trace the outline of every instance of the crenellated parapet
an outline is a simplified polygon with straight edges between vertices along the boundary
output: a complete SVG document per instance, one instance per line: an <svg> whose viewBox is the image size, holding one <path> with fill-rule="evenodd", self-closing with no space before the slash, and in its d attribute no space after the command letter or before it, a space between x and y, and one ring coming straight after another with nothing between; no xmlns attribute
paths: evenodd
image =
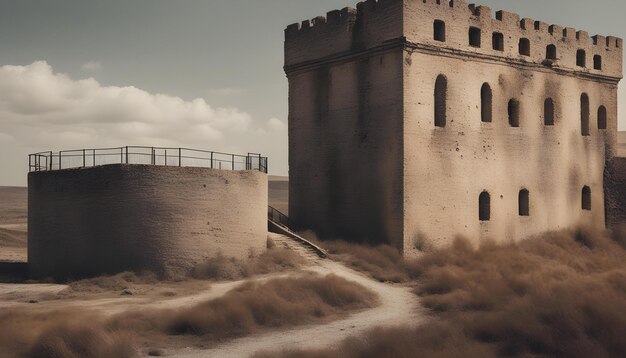
<svg viewBox="0 0 626 358"><path fill-rule="evenodd" d="M494 17L489 7L470 4L463 0L368 0L358 4L356 9L346 8L329 12L326 17L319 17L288 26L285 32L285 63L287 67L328 57L379 47L396 40L403 41L413 47L453 53L460 56L469 56L527 64L534 64L565 71L617 78L622 78L622 66L623 40L617 37L597 35L591 36L585 31L578 31L573 28L553 25L527 18L522 18L517 14L505 11L497 11ZM443 31L443 38L441 33L437 36L436 31Z"/></svg>
<svg viewBox="0 0 626 358"><path fill-rule="evenodd" d="M321 16L288 26L285 32L285 62L287 66L339 54L377 46L388 40L402 37L403 0L370 0L358 3L357 8L347 8L328 12L326 17Z"/></svg>

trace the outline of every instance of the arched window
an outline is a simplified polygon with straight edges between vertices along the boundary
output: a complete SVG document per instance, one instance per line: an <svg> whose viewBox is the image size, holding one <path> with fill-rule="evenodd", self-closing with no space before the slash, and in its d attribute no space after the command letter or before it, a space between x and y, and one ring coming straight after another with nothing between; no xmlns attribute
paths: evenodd
<svg viewBox="0 0 626 358"><path fill-rule="evenodd" d="M442 42L445 42L446 38L446 31L445 22L444 22L440 20L435 20L434 23L434 40Z"/></svg>
<svg viewBox="0 0 626 358"><path fill-rule="evenodd" d="M554 102L551 98L547 98L544 102L544 125L549 126L553 126L554 124Z"/></svg>
<svg viewBox="0 0 626 358"><path fill-rule="evenodd" d="M529 39L525 38L521 38L519 42L519 53L522 55L526 56L530 56L530 43Z"/></svg>
<svg viewBox="0 0 626 358"><path fill-rule="evenodd" d="M485 191L480 194L479 199L479 220L482 221L489 221L490 219L490 214L491 210L490 205L490 194Z"/></svg>
<svg viewBox="0 0 626 358"><path fill-rule="evenodd" d="M584 186L582 190L582 209L585 210L590 211L592 206L591 197L591 190L589 186Z"/></svg>
<svg viewBox="0 0 626 358"><path fill-rule="evenodd" d="M434 109L434 122L436 127L446 127L446 116L447 94L447 80L445 76L439 75L436 80L435 86L434 97L435 108Z"/></svg>
<svg viewBox="0 0 626 358"><path fill-rule="evenodd" d="M585 50L579 49L577 52L576 58L576 62L577 66L582 67L586 67L586 55Z"/></svg>
<svg viewBox="0 0 626 358"><path fill-rule="evenodd" d="M595 55L594 58L594 69L597 70L602 70L602 57L599 55Z"/></svg>
<svg viewBox="0 0 626 358"><path fill-rule="evenodd" d="M556 60L557 58L557 51L556 46L551 44L552 45L548 45L546 49L546 59L551 60Z"/></svg>
<svg viewBox="0 0 626 358"><path fill-rule="evenodd" d="M484 83L481 88L481 122L492 122L492 91L488 83Z"/></svg>
<svg viewBox="0 0 626 358"><path fill-rule="evenodd" d="M508 115L509 123L511 127L519 127L520 125L520 106L519 101L515 99L511 99L508 104Z"/></svg>
<svg viewBox="0 0 626 358"><path fill-rule="evenodd" d="M581 96L581 134L584 136L590 136L590 126L589 121L590 113L589 96L584 92Z"/></svg>
<svg viewBox="0 0 626 358"><path fill-rule="evenodd" d="M473 47L481 47L481 30L478 28L474 27L470 27L469 30L469 45Z"/></svg>
<svg viewBox="0 0 626 358"><path fill-rule="evenodd" d="M598 123L598 129L602 130L607 129L607 111L605 106L600 106L598 109L597 117Z"/></svg>
<svg viewBox="0 0 626 358"><path fill-rule="evenodd" d="M492 46L494 50L500 51L504 51L504 38L502 33L494 32L492 38Z"/></svg>
<svg viewBox="0 0 626 358"><path fill-rule="evenodd" d="M526 189L522 189L519 193L519 215L522 216L530 216L530 202L529 191Z"/></svg>

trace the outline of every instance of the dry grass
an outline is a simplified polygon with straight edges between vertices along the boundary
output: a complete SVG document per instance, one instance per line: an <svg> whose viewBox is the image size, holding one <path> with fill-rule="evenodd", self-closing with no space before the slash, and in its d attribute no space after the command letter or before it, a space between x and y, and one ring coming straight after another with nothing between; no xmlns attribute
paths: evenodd
<svg viewBox="0 0 626 358"><path fill-rule="evenodd" d="M223 297L177 313L169 321L166 326L168 333L199 335L209 339L221 339L246 335L266 329L317 322L342 315L350 311L371 307L376 304L375 296L360 285L332 275L321 277L312 275L303 277L278 279L261 284L255 283L247 283Z"/></svg>
<svg viewBox="0 0 626 358"><path fill-rule="evenodd" d="M65 357L69 358L78 357L94 358L107 357L136 357L136 341L134 335L130 332L126 332L110 330L105 326L103 317L97 314L78 309L72 310L42 313L33 313L22 310L7 310L0 313L0 324L2 328L0 332L0 356L7 357L31 357L35 358L56 357Z"/></svg>
<svg viewBox="0 0 626 358"><path fill-rule="evenodd" d="M626 267L626 236L616 232L611 239L607 234L583 230L570 232L553 233L514 245L500 246L486 244L475 251L466 241L458 240L452 248L427 254L412 266L413 273L418 276L416 293L422 297L422 302L436 313L434 323L415 329L380 330L345 342L338 349L313 352L283 352L281 356L294 357L412 357L417 356L438 357L499 356L524 357L626 357Z"/></svg>
<svg viewBox="0 0 626 358"><path fill-rule="evenodd" d="M42 334L37 340L27 355L33 357L92 358L109 357L129 358L137 356L137 351L135 347L135 340L132 334L128 332L114 332L99 328L95 328L85 323L85 324L69 326L68 325L58 326L51 330Z"/></svg>
<svg viewBox="0 0 626 358"><path fill-rule="evenodd" d="M381 282L405 282L409 280L413 277L413 263L405 261L399 251L394 247L387 245L381 245L375 246L356 244L340 240L330 241L320 241L313 232L308 231L300 234L327 250L333 259L340 261L349 266L357 270L368 274L373 278Z"/></svg>
<svg viewBox="0 0 626 358"><path fill-rule="evenodd" d="M295 252L279 248L273 248L260 255L245 261L218 255L197 266L190 272L189 277L160 277L153 273L149 272L136 273L126 272L114 275L91 278L68 282L69 289L63 292L62 296L73 297L77 294L94 294L127 292L134 293L139 287L161 283L174 283L189 280L238 280L256 275L283 272L297 269L306 263L305 259Z"/></svg>
<svg viewBox="0 0 626 358"><path fill-rule="evenodd" d="M71 292L92 293L98 293L122 291L132 289L137 285L155 284L160 280L155 274L148 272L140 273L126 272L111 276L103 276L75 281L68 283Z"/></svg>
<svg viewBox="0 0 626 358"><path fill-rule="evenodd" d="M232 258L228 258L222 255L218 255L197 266L191 273L191 277L196 279L227 280L236 280L249 277L260 274L265 274L297 269L306 263L305 259L295 252L290 250L274 247L270 247L267 251L262 254L247 261L243 261Z"/></svg>
<svg viewBox="0 0 626 358"><path fill-rule="evenodd" d="M51 357L133 357L138 354L139 341L147 348L146 352L158 352L156 345L175 336L178 342L190 342L181 335L193 338L204 344L245 335L256 332L303 324L327 321L341 317L355 310L371 307L378 303L374 294L357 284L332 275L326 276L308 275L297 277L276 279L258 283L246 283L222 297L180 310L150 310L127 312L109 318L97 313L81 309L50 312L9 309L0 312L0 356Z"/></svg>

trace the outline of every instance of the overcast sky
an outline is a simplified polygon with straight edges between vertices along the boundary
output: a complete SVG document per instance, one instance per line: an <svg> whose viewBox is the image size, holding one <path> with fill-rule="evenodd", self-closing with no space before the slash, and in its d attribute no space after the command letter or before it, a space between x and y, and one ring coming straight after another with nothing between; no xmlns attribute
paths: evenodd
<svg viewBox="0 0 626 358"><path fill-rule="evenodd" d="M323 14L332 9L355 5L355 1L340 0L41 0L0 0L0 185L26 185L27 153L36 151L131 145L149 145L182 146L240 153L259 152L269 156L271 174L287 175L287 82L282 70L283 54L282 48L283 32L286 25ZM626 1L622 0L486 0L481 2L495 10L506 9L534 19L586 30L591 34L626 36ZM626 116L620 115L620 129L626 129ZM626 103L626 92L620 91L621 106Z"/></svg>

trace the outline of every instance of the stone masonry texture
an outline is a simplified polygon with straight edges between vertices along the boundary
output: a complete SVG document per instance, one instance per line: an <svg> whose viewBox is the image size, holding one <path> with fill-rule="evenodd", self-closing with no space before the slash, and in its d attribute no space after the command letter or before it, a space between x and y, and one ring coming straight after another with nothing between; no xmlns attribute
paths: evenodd
<svg viewBox="0 0 626 358"><path fill-rule="evenodd" d="M73 278L116 273L124 271L151 271L162 274L183 275L198 264L220 253L227 257L245 259L266 249L267 227L267 175L257 171L230 171L209 169L135 165L110 165L91 168L29 173L28 263L31 276L35 278Z"/></svg>
<svg viewBox="0 0 626 358"><path fill-rule="evenodd" d="M438 247L448 245L460 234L474 241L510 242L546 232L582 225L613 226L626 209L613 196L625 170L615 157L617 126L617 86L622 76L622 39L610 36L589 36L588 32L528 19L500 10L493 18L491 9L462 1L408 0L368 0L352 8L332 11L323 16L288 26L285 32L285 69L289 82L289 111L290 217L303 228L312 229L322 237L391 244L410 256L426 243ZM445 79L445 126L435 126L435 84L438 77ZM479 195L489 192L490 220L479 221ZM481 121L485 103L481 90L485 85L490 90L490 122ZM519 214L521 191L529 191L529 216ZM549 98L554 105L554 124L546 124L544 107ZM591 210L582 210L583 188L590 189ZM436 23L445 24L445 39L435 39ZM606 109L606 125L601 124L601 107ZM588 134L584 127L584 112L588 112ZM518 126L509 120L519 117Z"/></svg>

